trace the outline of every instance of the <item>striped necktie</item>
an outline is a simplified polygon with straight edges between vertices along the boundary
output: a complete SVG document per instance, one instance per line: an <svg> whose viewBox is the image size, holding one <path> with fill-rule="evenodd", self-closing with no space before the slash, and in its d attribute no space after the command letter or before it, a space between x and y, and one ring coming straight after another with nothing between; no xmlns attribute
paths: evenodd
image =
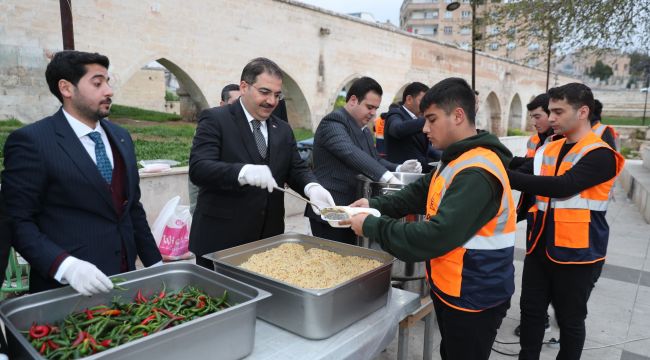
<svg viewBox="0 0 650 360"><path fill-rule="evenodd" d="M266 159L267 151L267 147L265 139L262 133L260 128L261 126L261 121L257 120L252 120L251 122L253 126L253 132L256 144L260 155L261 155L262 159Z"/></svg>

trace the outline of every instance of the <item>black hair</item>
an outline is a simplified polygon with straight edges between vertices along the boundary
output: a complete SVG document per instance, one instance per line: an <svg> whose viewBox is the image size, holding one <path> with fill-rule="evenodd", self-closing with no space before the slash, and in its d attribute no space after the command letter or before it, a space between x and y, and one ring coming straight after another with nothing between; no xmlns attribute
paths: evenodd
<svg viewBox="0 0 650 360"><path fill-rule="evenodd" d="M599 121L601 121L602 118L601 118L603 106L602 101L601 103L598 99L594 99L594 107L593 112L590 117L590 122L593 124Z"/></svg>
<svg viewBox="0 0 650 360"><path fill-rule="evenodd" d="M550 111L548 108L549 102L549 98L548 94L544 93L535 97L531 102L526 105L529 112L530 111L534 110L540 107L541 107L544 112L548 115L550 115Z"/></svg>
<svg viewBox="0 0 650 360"><path fill-rule="evenodd" d="M66 80L76 86L81 78L87 73L86 65L97 64L102 66L108 69L109 65L109 60L106 56L96 53L92 53L70 50L65 50L56 53L46 68L45 75L48 86L53 95L57 97L62 104L63 102L63 97L59 89L58 84L60 80Z"/></svg>
<svg viewBox="0 0 650 360"><path fill-rule="evenodd" d="M468 120L471 124L475 124L475 112L476 100L474 91L464 79L451 77L440 81L427 91L420 104L420 111L424 113L424 111L434 104L444 110L448 116L455 108L461 107L466 115Z"/></svg>
<svg viewBox="0 0 650 360"><path fill-rule="evenodd" d="M257 80L257 78L260 74L265 73L283 80L283 73L279 66L276 63L269 59L261 57L259 57L250 61L244 68L241 75L241 80L249 84L254 84Z"/></svg>
<svg viewBox="0 0 650 360"><path fill-rule="evenodd" d="M407 96L417 97L420 93L425 92L430 88L424 84L420 82L413 82L408 85L404 90L402 98L402 103L403 105L406 101Z"/></svg>
<svg viewBox="0 0 650 360"><path fill-rule="evenodd" d="M239 85L235 84L228 84L222 89L221 94L221 100L225 102L229 99L230 94L228 94L232 91L238 91L240 90Z"/></svg>
<svg viewBox="0 0 650 360"><path fill-rule="evenodd" d="M566 100L574 109L578 109L583 106L587 106L589 109L589 114L593 113L595 105L593 94L590 88L584 84L576 83L571 83L552 88L548 90L549 98L553 100Z"/></svg>
<svg viewBox="0 0 650 360"><path fill-rule="evenodd" d="M374 92L381 96L383 95L383 91L381 87L378 82L373 79L369 77L362 77L354 81L347 93L346 98L346 102L349 101L352 95L355 95L359 102L362 102L368 92Z"/></svg>

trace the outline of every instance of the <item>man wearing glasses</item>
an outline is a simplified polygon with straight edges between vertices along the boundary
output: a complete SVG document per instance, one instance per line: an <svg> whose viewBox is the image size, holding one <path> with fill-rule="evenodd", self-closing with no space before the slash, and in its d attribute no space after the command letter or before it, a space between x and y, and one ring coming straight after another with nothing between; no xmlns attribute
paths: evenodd
<svg viewBox="0 0 650 360"><path fill-rule="evenodd" d="M291 126L271 114L283 97L281 90L283 74L278 65L266 58L256 58L247 64L242 72L240 86L241 98L230 105L205 110L201 113L190 156L189 172L191 181L200 187L190 235L190 250L197 255L197 264L212 269L212 263L201 256L205 254L284 233L284 194L273 189L286 184L321 207L333 206L334 202L329 192L319 184L306 163L300 158Z"/></svg>

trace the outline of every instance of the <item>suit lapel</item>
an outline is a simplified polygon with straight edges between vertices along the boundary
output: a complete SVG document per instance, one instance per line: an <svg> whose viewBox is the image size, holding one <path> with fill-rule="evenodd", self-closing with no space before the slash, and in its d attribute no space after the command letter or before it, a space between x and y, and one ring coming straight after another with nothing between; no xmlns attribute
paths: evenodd
<svg viewBox="0 0 650 360"><path fill-rule="evenodd" d="M125 140L122 136L118 134L112 123L106 119L102 119L100 122L102 127L106 133L111 142L113 152L118 151L122 158L124 165L124 172L126 175L126 181L125 186L127 199L131 202L131 186L134 175L128 165L135 161L135 159L131 157L131 152L127 150Z"/></svg>
<svg viewBox="0 0 650 360"><path fill-rule="evenodd" d="M95 188L108 205L110 209L114 210L112 199L107 185L100 173L96 165L92 160L64 116L61 109L55 116L55 131L58 136L57 141L63 150L77 167L79 171Z"/></svg>
<svg viewBox="0 0 650 360"><path fill-rule="evenodd" d="M262 164L262 159L257 148L254 137L247 119L244 113L241 103L238 101L231 105L230 106L230 110L232 115L240 134L242 141L251 160L251 163L258 164Z"/></svg>
<svg viewBox="0 0 650 360"><path fill-rule="evenodd" d="M274 167L271 165L277 164L281 150L280 147L280 129L277 124L277 120L272 116L266 120L267 126L268 139L269 159L269 167Z"/></svg>

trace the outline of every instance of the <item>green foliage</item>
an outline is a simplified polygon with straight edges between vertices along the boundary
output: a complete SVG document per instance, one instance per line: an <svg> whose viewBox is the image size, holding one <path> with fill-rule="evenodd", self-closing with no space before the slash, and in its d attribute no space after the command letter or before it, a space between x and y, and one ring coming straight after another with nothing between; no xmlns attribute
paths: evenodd
<svg viewBox="0 0 650 360"><path fill-rule="evenodd" d="M293 128L293 132L297 142L303 140L308 139L314 136L314 134L311 129L297 128Z"/></svg>
<svg viewBox="0 0 650 360"><path fill-rule="evenodd" d="M610 125L625 125L638 126L645 125L642 122L642 118L638 117L603 117L602 123ZM650 124L650 117L646 119L646 124Z"/></svg>
<svg viewBox="0 0 650 360"><path fill-rule="evenodd" d="M507 132L507 136L527 136L529 135L526 131L516 128L508 128Z"/></svg>
<svg viewBox="0 0 650 360"><path fill-rule="evenodd" d="M25 125L18 120L14 118L9 119L0 121L0 172L4 169L3 165L4 161L4 145L9 134L13 131Z"/></svg>
<svg viewBox="0 0 650 360"><path fill-rule="evenodd" d="M593 78L597 78L601 80L601 81L609 79L613 74L612 68L608 65L604 64L601 60L597 60L593 67L590 67L587 71L587 75Z"/></svg>
<svg viewBox="0 0 650 360"><path fill-rule="evenodd" d="M334 110L344 107L346 103L345 98L345 96L343 96L339 95L336 100L334 104Z"/></svg>
<svg viewBox="0 0 650 360"><path fill-rule="evenodd" d="M180 99L180 97L174 92L167 90L165 92L165 100L168 101L179 101Z"/></svg>
<svg viewBox="0 0 650 360"><path fill-rule="evenodd" d="M134 107L125 106L116 104L112 104L110 118L127 118L137 120L151 121L158 122L175 121L181 119L180 115L142 109Z"/></svg>
<svg viewBox="0 0 650 360"><path fill-rule="evenodd" d="M620 151L621 155L626 158L630 158L632 150L631 148L625 147L621 147Z"/></svg>

